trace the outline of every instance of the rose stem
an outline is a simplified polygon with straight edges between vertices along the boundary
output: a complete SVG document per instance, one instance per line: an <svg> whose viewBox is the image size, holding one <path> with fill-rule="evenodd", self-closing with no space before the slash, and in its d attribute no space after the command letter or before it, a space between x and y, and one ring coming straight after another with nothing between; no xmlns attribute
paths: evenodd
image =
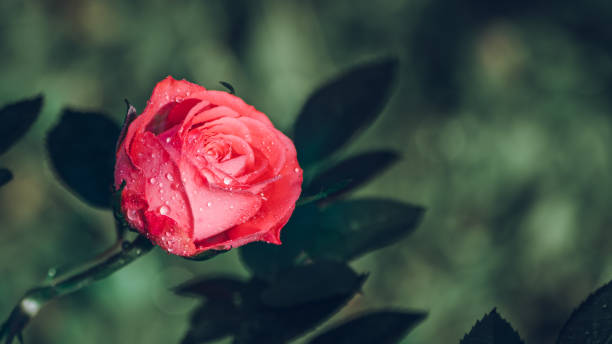
<svg viewBox="0 0 612 344"><path fill-rule="evenodd" d="M30 290L22 297L17 305L13 309L9 317L0 329L0 340L6 336L5 343L10 344L16 337L20 337L23 330L28 323L48 301L53 299L76 291L108 276L127 265L151 250L153 246L149 240L143 236L139 235L131 242L124 242L120 251L93 265L85 270L65 278L53 281L48 285L34 288Z"/></svg>

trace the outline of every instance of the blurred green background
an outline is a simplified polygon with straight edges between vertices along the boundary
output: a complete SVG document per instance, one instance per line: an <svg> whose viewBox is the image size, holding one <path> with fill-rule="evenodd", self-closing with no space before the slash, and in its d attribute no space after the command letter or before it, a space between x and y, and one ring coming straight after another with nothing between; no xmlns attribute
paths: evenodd
<svg viewBox="0 0 612 344"><path fill-rule="evenodd" d="M331 321L368 308L403 307L429 311L429 317L406 338L404 343L457 343L477 319L496 306L529 343L551 343L573 308L593 290L612 278L611 183L612 159L612 3L606 0L552 2L519 0L512 2L422 0L250 1L149 1L5 0L0 3L0 105L42 92L46 97L42 115L28 135L0 161L14 172L16 178L0 190L0 316L4 318L24 291L44 279L48 268L90 258L113 242L112 214L89 208L64 189L54 178L44 152L44 137L63 107L101 111L120 121L125 111L124 97L141 110L156 82L169 75L221 90L218 80L230 81L240 96L270 116L276 125L287 132L312 88L350 66L386 54L395 54L401 61L401 72L395 92L381 118L347 150L347 154L375 148L395 148L404 154L401 162L353 196L380 196L425 205L428 209L423 225L408 239L354 262L357 271L371 272L363 293ZM156 251L90 288L56 301L44 308L25 333L27 343L177 343L187 329L187 319L196 301L173 296L167 289L197 274L247 274L234 251L206 263L191 262Z"/></svg>

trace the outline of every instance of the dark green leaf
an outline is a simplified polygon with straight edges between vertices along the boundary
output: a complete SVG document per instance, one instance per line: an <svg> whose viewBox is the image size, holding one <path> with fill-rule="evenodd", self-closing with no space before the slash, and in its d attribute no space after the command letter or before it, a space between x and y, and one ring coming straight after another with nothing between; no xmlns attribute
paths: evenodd
<svg viewBox="0 0 612 344"><path fill-rule="evenodd" d="M465 335L459 344L522 344L524 343L518 334L507 321L500 316L494 308L489 314L485 315L482 319L477 322L469 333Z"/></svg>
<svg viewBox="0 0 612 344"><path fill-rule="evenodd" d="M197 278L183 283L175 288L174 287L174 292L180 295L186 296L205 297L208 299L220 299L222 298L229 299L244 289L246 283L232 277L224 277L220 276L218 277Z"/></svg>
<svg viewBox="0 0 612 344"><path fill-rule="evenodd" d="M342 194L358 187L370 180L383 171L399 159L400 155L396 152L392 151L374 151L360 154L345 160L315 177L304 190L303 194L306 198L310 196L326 192L326 197L330 197ZM343 183L343 188L334 187Z"/></svg>
<svg viewBox="0 0 612 344"><path fill-rule="evenodd" d="M290 220L281 231L281 235L282 245L275 245L264 243L252 243L239 248L240 258L244 265L257 277L267 280L272 280L280 272L293 266L296 260L305 247L304 237L308 235L311 219L316 212L316 208L308 206L296 208Z"/></svg>
<svg viewBox="0 0 612 344"><path fill-rule="evenodd" d="M309 344L367 344L371 343L386 344L398 343L409 331L426 317L425 313L404 312L394 311L380 311L363 315L348 321L316 337Z"/></svg>
<svg viewBox="0 0 612 344"><path fill-rule="evenodd" d="M352 290L343 294L339 294L329 298L284 308L268 307L261 303L260 295L267 285L262 285L258 288L254 288L248 293L244 293L245 316L235 339L235 343L245 344L249 343L284 343L313 329L338 311L360 290L365 278L361 278Z"/></svg>
<svg viewBox="0 0 612 344"><path fill-rule="evenodd" d="M37 118L43 103L43 96L37 96L37 97L7 105L0 110L0 120L2 124L0 127L0 154L4 153L25 134Z"/></svg>
<svg viewBox="0 0 612 344"><path fill-rule="evenodd" d="M424 208L390 200L374 199L362 199L336 202L325 208L317 219L321 227L312 227L311 237L316 238L307 249L309 256L314 259L350 260L369 252L397 242L416 228L420 221L424 212Z"/></svg>
<svg viewBox="0 0 612 344"><path fill-rule="evenodd" d="M96 113L80 112L69 110L65 110L58 125L48 133L47 146L51 162L58 176L65 185L85 201L94 206L107 208L111 207L113 175L115 156L115 144L119 135L120 129L115 123L105 116Z"/></svg>
<svg viewBox="0 0 612 344"><path fill-rule="evenodd" d="M610 343L612 339L612 280L590 295L572 314L561 330L557 342L559 344L598 343Z"/></svg>
<svg viewBox="0 0 612 344"><path fill-rule="evenodd" d="M395 76L398 62L396 58L388 58L383 60L359 66L331 81L314 92L306 102L295 124L295 143L300 163L306 166L329 156L358 133L372 123L383 107L390 93L392 82Z"/></svg>
<svg viewBox="0 0 612 344"><path fill-rule="evenodd" d="M190 327L187 333L181 342L183 344L196 344L210 342L230 335L240 327L241 323L241 314L231 300L221 299L209 299L206 303L196 309L192 315Z"/></svg>
<svg viewBox="0 0 612 344"><path fill-rule="evenodd" d="M0 187L4 185L10 181L11 179L12 181L13 176L10 170L4 168L0 168Z"/></svg>
<svg viewBox="0 0 612 344"><path fill-rule="evenodd" d="M201 261L205 261L213 258L221 254L229 252L231 250L209 250L201 253L195 256L189 257L182 257L189 260Z"/></svg>
<svg viewBox="0 0 612 344"><path fill-rule="evenodd" d="M322 261L307 265L295 267L281 274L277 280L271 285L263 291L261 295L263 304L270 307L289 307L348 293L361 283L363 276L357 275L349 266L344 263L334 262L324 262Z"/></svg>

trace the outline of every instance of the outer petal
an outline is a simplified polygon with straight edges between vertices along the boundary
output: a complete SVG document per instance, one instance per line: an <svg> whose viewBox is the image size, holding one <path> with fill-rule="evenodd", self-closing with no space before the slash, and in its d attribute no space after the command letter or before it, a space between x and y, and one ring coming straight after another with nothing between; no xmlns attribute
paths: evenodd
<svg viewBox="0 0 612 344"><path fill-rule="evenodd" d="M193 240L198 241L203 240L223 232L233 227L237 224L245 222L258 212L262 203L261 198L247 192L233 192L211 186L190 161L185 158L180 161L180 168L185 189L190 201L191 209L194 218L193 223Z"/></svg>
<svg viewBox="0 0 612 344"><path fill-rule="evenodd" d="M124 142L128 150L135 134L138 132L142 133L153 118L161 109L176 102L180 102L193 94L200 93L206 90L201 86L189 82L184 80L175 80L170 75L156 85L144 111L130 124Z"/></svg>
<svg viewBox="0 0 612 344"><path fill-rule="evenodd" d="M270 127L274 127L266 115L258 111L251 105L246 104L242 99L232 94L222 91L208 90L206 97L211 103L219 105L223 105L233 109L237 112L244 116L252 118L261 122Z"/></svg>

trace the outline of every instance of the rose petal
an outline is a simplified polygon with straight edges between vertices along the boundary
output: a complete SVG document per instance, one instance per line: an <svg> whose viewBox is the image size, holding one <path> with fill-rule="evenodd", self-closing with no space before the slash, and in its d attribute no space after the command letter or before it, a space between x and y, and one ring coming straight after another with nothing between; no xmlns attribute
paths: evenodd
<svg viewBox="0 0 612 344"><path fill-rule="evenodd" d="M211 103L219 105L223 105L228 107L236 111L242 116L246 116L261 122L267 126L274 127L266 115L258 111L251 105L246 104L242 99L236 96L226 92L222 91L208 90L206 93L206 97Z"/></svg>
<svg viewBox="0 0 612 344"><path fill-rule="evenodd" d="M132 159L139 168L141 172L139 178L144 181L144 195L148 201L149 211L156 211L161 215L171 217L182 228L188 231L193 227L193 221L188 198L181 180L181 176L175 162L156 137L150 132L146 132L138 137L132 145Z"/></svg>
<svg viewBox="0 0 612 344"><path fill-rule="evenodd" d="M176 80L169 76L156 85L149 100L143 112L130 124L124 141L128 150L135 134L142 133L155 115L165 106L169 103L186 98L193 94L205 92L207 90L203 87L184 80Z"/></svg>
<svg viewBox="0 0 612 344"><path fill-rule="evenodd" d="M212 187L207 182L205 176L201 176L200 171L190 162L185 158L180 161L180 169L186 192L189 198L194 219L194 229L193 236L194 240L202 240L222 232L238 224L246 221L256 214L261 206L261 198L246 192L232 192Z"/></svg>

